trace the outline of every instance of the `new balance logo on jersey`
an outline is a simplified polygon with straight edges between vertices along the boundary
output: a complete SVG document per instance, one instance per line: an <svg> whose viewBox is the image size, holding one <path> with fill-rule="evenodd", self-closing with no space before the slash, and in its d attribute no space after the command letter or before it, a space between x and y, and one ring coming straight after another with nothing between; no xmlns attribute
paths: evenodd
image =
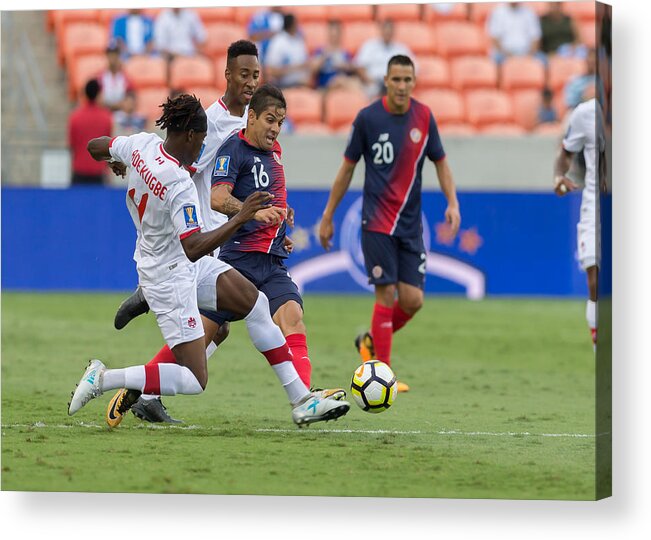
<svg viewBox="0 0 651 540"><path fill-rule="evenodd" d="M184 205L183 208L184 216L187 229L188 228L194 228L198 226L197 216L196 211L195 205Z"/></svg>
<svg viewBox="0 0 651 540"><path fill-rule="evenodd" d="M213 176L227 176L229 167L230 160L230 156L217 156Z"/></svg>
<svg viewBox="0 0 651 540"><path fill-rule="evenodd" d="M378 140L380 142L385 142L389 140L389 133L383 133L379 135Z"/></svg>

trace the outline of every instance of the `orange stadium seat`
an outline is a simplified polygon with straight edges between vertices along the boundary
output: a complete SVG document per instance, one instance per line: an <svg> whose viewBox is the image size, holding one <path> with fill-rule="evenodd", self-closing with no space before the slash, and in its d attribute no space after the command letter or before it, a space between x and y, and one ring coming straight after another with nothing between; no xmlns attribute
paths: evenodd
<svg viewBox="0 0 651 540"><path fill-rule="evenodd" d="M578 28L579 40L589 48L594 48L596 45L596 27L593 21L580 21L577 26Z"/></svg>
<svg viewBox="0 0 651 540"><path fill-rule="evenodd" d="M300 25L309 22L324 22L328 20L329 16L328 11L328 7L324 5L304 6L294 5L296 6L288 6L285 10L295 15Z"/></svg>
<svg viewBox="0 0 651 540"><path fill-rule="evenodd" d="M473 23L465 22L447 22L438 24L435 31L437 40L437 46L438 54L446 57L450 57L468 55L483 55L487 54L488 45L486 36L483 31Z"/></svg>
<svg viewBox="0 0 651 540"><path fill-rule="evenodd" d="M475 135L477 131L472 125L465 123L448 123L448 124L437 125L440 134L444 136L470 136Z"/></svg>
<svg viewBox="0 0 651 540"><path fill-rule="evenodd" d="M459 93L453 90L445 89L433 89L418 92L415 97L430 108L435 118L437 123L442 125L449 124L460 124L465 122L465 109L463 101Z"/></svg>
<svg viewBox="0 0 651 540"><path fill-rule="evenodd" d="M160 87L167 84L167 63L162 57L144 56L134 56L125 61L124 68L127 75L136 89L151 87Z"/></svg>
<svg viewBox="0 0 651 540"><path fill-rule="evenodd" d="M217 87L225 89L226 87L225 70L227 63L227 56L228 55L224 54L219 56L214 60L215 80Z"/></svg>
<svg viewBox="0 0 651 540"><path fill-rule="evenodd" d="M57 40L60 40L64 29L68 24L83 23L92 23L99 22L99 9L83 9L81 10L57 10L53 11L52 20L53 26Z"/></svg>
<svg viewBox="0 0 651 540"><path fill-rule="evenodd" d="M578 21L587 21L594 22L596 18L595 2L579 1L581 2L562 2L562 10L564 14L568 15Z"/></svg>
<svg viewBox="0 0 651 540"><path fill-rule="evenodd" d="M500 80L502 89L507 90L512 90L526 88L542 89L544 87L546 76L544 63L534 57L521 57L508 57L502 64L500 70Z"/></svg>
<svg viewBox="0 0 651 540"><path fill-rule="evenodd" d="M141 11L143 15L145 15L149 17L155 21L155 20L158 16L163 10L165 8L143 8Z"/></svg>
<svg viewBox="0 0 651 540"><path fill-rule="evenodd" d="M226 23L213 23L205 25L207 38L202 49L204 53L211 56L216 56L225 54L231 43L240 39L245 39L247 35L245 28L241 25L234 23L224 22Z"/></svg>
<svg viewBox="0 0 651 540"><path fill-rule="evenodd" d="M466 116L468 121L477 127L482 127L489 124L500 123L512 123L514 119L513 116L513 109L509 95L500 90L479 89L467 92L465 101L466 105Z"/></svg>
<svg viewBox="0 0 651 540"><path fill-rule="evenodd" d="M191 86L189 87L183 87L183 91L189 94L193 94L200 99L203 108L206 109L221 98L223 96L223 92L218 88L214 86Z"/></svg>
<svg viewBox="0 0 651 540"><path fill-rule="evenodd" d="M360 21L372 21L374 17L373 5L334 5L332 6L328 6L328 19L336 19L343 22Z"/></svg>
<svg viewBox="0 0 651 540"><path fill-rule="evenodd" d="M541 91L533 89L525 89L512 92L511 97L515 122L525 129L530 130L534 128L537 123L538 111L541 105L542 99Z"/></svg>
<svg viewBox="0 0 651 540"><path fill-rule="evenodd" d="M322 120L323 106L323 99L322 95L319 91L306 88L290 88L283 91L287 104L287 115L295 124L308 123L320 123Z"/></svg>
<svg viewBox="0 0 651 540"><path fill-rule="evenodd" d="M448 8L447 10L441 10L441 6L433 5L426 4L424 7L424 21L430 23L434 23L452 21L467 21L469 12L469 4L459 3L455 3L453 4L447 4Z"/></svg>
<svg viewBox="0 0 651 540"><path fill-rule="evenodd" d="M377 6L376 15L377 20L381 21L389 19L395 21L420 21L422 13L420 4L382 4Z"/></svg>
<svg viewBox="0 0 651 540"><path fill-rule="evenodd" d="M474 22L483 27L490 14L500 3L498 2L482 2L480 3L472 3L470 11L470 20Z"/></svg>
<svg viewBox="0 0 651 540"><path fill-rule="evenodd" d="M99 23L72 23L64 27L61 40L59 43L58 56L59 62L67 64L71 62L74 56L85 54L104 53L108 44L108 35L103 26Z"/></svg>
<svg viewBox="0 0 651 540"><path fill-rule="evenodd" d="M460 91L477 88L497 88L497 67L494 61L485 56L461 56L451 60L450 65L452 87Z"/></svg>
<svg viewBox="0 0 651 540"><path fill-rule="evenodd" d="M522 136L528 132L521 126L517 124L513 123L494 123L485 126L479 130L481 134L493 135L514 136Z"/></svg>
<svg viewBox="0 0 651 540"><path fill-rule="evenodd" d="M575 58L571 58L556 56L551 56L548 61L548 69L547 84L552 91L556 92L564 86L568 80L578 75L585 73L587 68L585 60Z"/></svg>
<svg viewBox="0 0 651 540"><path fill-rule="evenodd" d="M448 62L443 58L436 56L420 56L416 58L416 84L418 89L441 88L448 88L451 84L450 72Z"/></svg>
<svg viewBox="0 0 651 540"><path fill-rule="evenodd" d="M46 30L50 31L50 32L54 31L54 23L56 10L48 10L46 13L46 21L45 19L46 26Z"/></svg>
<svg viewBox="0 0 651 540"><path fill-rule="evenodd" d="M258 6L253 7L249 6L245 6L243 7L235 7L234 17L234 21L238 24L246 26L251 20L252 16L256 13L266 8Z"/></svg>
<svg viewBox="0 0 651 540"><path fill-rule="evenodd" d="M328 126L333 129L347 129L353 121L360 110L368 104L368 99L364 92L351 90L339 89L327 93L325 97L325 121Z"/></svg>
<svg viewBox="0 0 651 540"><path fill-rule="evenodd" d="M365 22L356 21L348 23L342 26L342 47L352 54L356 54L358 50L366 40L379 37L379 31L377 23L369 21Z"/></svg>
<svg viewBox="0 0 651 540"><path fill-rule="evenodd" d="M170 71L170 79L169 83L172 88L183 88L193 86L214 86L216 81L214 63L206 57L202 56L186 57L178 56L171 62Z"/></svg>
<svg viewBox="0 0 651 540"><path fill-rule="evenodd" d="M206 25L213 22L233 22L235 19L235 12L236 8L232 7L224 7L202 8L194 7L196 8L192 8L200 18L203 24Z"/></svg>
<svg viewBox="0 0 651 540"><path fill-rule="evenodd" d="M143 89L137 92L137 112L147 118L150 122L158 119L162 113L160 105L164 103L169 95L169 89L166 85L162 87L150 88Z"/></svg>
<svg viewBox="0 0 651 540"><path fill-rule="evenodd" d="M433 27L426 23L420 22L407 21L395 23L395 40L403 43L408 46L414 54L435 54L437 51L437 43L435 33Z"/></svg>
<svg viewBox="0 0 651 540"><path fill-rule="evenodd" d="M310 54L320 47L322 47L327 43L327 22L309 22L299 25L304 37L306 46Z"/></svg>
<svg viewBox="0 0 651 540"><path fill-rule="evenodd" d="M68 66L68 80L69 100L76 100L83 91L84 86L89 80L98 76L107 67L108 61L105 54L92 54L90 55L84 55L75 57Z"/></svg>

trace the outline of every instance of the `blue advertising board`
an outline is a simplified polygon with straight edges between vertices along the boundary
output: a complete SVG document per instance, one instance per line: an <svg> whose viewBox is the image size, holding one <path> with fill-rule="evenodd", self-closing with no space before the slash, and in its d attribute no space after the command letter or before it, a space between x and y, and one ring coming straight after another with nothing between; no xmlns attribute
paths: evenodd
<svg viewBox="0 0 651 540"><path fill-rule="evenodd" d="M445 200L440 193L426 192L423 196L424 241L427 248L426 292L456 294L478 299L486 295L567 296L585 297L587 291L585 274L580 270L576 258L576 228L581 196L573 193L561 199L550 193L461 192L459 196L462 218L460 233L453 239L444 221ZM130 290L137 284L133 254L135 231L125 205L125 194L122 190L89 187L58 190L2 188L2 289L7 290ZM362 293L368 289L360 245L361 192L357 191L347 193L335 215L335 232L332 251L324 252L318 241L318 223L328 196L328 191L295 190L289 192L289 202L296 210L296 225L291 234L296 246L288 262L293 278L305 292Z"/></svg>

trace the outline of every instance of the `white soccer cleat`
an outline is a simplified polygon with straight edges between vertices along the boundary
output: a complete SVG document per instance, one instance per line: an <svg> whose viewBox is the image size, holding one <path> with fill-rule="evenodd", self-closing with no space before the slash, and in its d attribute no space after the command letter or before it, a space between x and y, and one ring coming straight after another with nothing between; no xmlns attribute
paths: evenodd
<svg viewBox="0 0 651 540"><path fill-rule="evenodd" d="M91 400L102 395L101 384L103 373L106 367L100 360L95 359L90 361L88 366L76 388L72 394L69 405L68 414L73 415Z"/></svg>
<svg viewBox="0 0 651 540"><path fill-rule="evenodd" d="M316 422L323 421L334 420L346 414L350 410L350 405L348 402L331 398L321 398L318 393L311 393L306 400L294 407L292 411L292 420L300 427Z"/></svg>

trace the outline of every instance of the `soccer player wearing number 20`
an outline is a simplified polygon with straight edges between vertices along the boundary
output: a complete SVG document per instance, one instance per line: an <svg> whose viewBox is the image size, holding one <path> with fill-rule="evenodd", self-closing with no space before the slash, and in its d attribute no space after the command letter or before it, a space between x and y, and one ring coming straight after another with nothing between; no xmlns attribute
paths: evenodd
<svg viewBox="0 0 651 540"><path fill-rule="evenodd" d="M349 186L358 160L363 156L365 164L362 217L362 246L369 283L375 286L375 300L370 331L357 337L356 344L363 361L375 358L391 365L392 335L406 324L423 305L426 253L422 237L421 200L422 168L426 157L435 163L439 183L448 203L444 218L455 236L461 220L455 185L445 155L434 118L429 108L410 97L416 82L414 63L408 56L396 55L389 60L385 82L387 95L361 110L354 121L342 164L335 179L320 225L319 236L323 249L330 250L333 233L333 215ZM399 380L398 392L409 391L409 386Z"/></svg>

